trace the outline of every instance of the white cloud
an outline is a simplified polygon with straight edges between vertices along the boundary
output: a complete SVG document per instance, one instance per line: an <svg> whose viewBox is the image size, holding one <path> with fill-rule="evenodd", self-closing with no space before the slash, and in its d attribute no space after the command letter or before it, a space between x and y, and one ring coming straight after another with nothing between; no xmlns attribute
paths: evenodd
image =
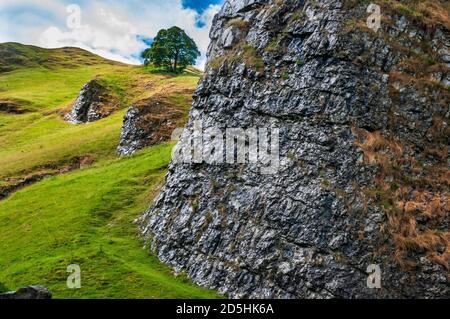
<svg viewBox="0 0 450 319"><path fill-rule="evenodd" d="M105 57L105 58L112 59L127 63L136 64L140 62L133 55L142 51L145 49L145 44L136 37L139 35L138 29L131 23L121 19L111 12L106 9L100 7L95 13L90 15L87 23L85 24L82 17L80 26L73 29L65 28L65 29L54 26L49 27L43 31L38 40L38 45L52 48L66 46L74 46L83 48Z"/></svg>
<svg viewBox="0 0 450 319"><path fill-rule="evenodd" d="M37 5L35 1L25 0L17 0L13 3L6 4L7 0L0 0L0 11L20 8L24 9L23 16L32 14L39 17L39 19L31 19L30 23L19 25L15 19L8 18L0 24L8 26L2 32L0 28L0 41L14 41L51 48L66 46L76 46L98 54L106 58L133 64L139 63L138 54L145 49L145 45L138 36L154 37L160 29L176 25L182 28L196 41L202 54L202 58L197 62L200 67L205 64L205 55L209 42L209 31L213 17L219 11L219 6L213 4L199 15L196 11L182 7L181 0L155 0L151 1L139 0L125 1L103 0L83 1L81 5L81 25L77 28L71 29L65 24L69 15L66 4L61 0L48 0ZM203 23L201 27L197 24L198 20ZM42 15L46 16L47 20L43 19ZM0 15L0 21L4 20Z"/></svg>

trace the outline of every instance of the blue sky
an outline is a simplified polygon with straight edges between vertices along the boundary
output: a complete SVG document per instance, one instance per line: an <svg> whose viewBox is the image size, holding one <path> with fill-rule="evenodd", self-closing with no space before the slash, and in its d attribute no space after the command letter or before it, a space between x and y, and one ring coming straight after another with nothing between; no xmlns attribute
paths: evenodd
<svg viewBox="0 0 450 319"><path fill-rule="evenodd" d="M107 58L133 64L140 63L140 54L160 29L176 25L184 29L197 43L203 56L198 61L198 67L204 65L206 49L209 43L209 30L213 18L220 8L224 0L63 0L0 0L0 42L7 42L11 41L51 48L66 46L74 46L83 48Z"/></svg>
<svg viewBox="0 0 450 319"><path fill-rule="evenodd" d="M182 3L184 7L191 8L199 12L201 12L203 11L211 5L220 4L222 3L222 0L183 0Z"/></svg>

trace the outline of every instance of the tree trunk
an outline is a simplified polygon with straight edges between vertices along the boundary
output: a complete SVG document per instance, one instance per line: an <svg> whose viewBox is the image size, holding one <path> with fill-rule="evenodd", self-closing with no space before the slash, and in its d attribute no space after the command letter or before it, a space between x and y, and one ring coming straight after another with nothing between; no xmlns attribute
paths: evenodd
<svg viewBox="0 0 450 319"><path fill-rule="evenodd" d="M177 67L178 61L179 51L177 51L175 56L174 63L173 72L177 73L175 72L177 72Z"/></svg>

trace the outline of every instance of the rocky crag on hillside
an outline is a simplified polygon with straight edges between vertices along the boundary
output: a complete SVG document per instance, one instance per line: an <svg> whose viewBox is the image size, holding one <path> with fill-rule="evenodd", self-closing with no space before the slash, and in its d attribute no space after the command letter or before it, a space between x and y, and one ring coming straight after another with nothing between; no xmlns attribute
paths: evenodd
<svg viewBox="0 0 450 319"><path fill-rule="evenodd" d="M70 112L64 118L69 122L75 124L79 124L97 121L110 115L119 108L120 103L119 103L118 99L109 93L107 87L98 80L94 79L85 84L82 88Z"/></svg>
<svg viewBox="0 0 450 319"><path fill-rule="evenodd" d="M449 297L449 166L448 157L450 98L449 90L450 36L448 4L444 1L407 2L383 2L381 29L376 32L366 26L367 4L357 1L321 0L309 1L230 0L226 2L213 23L207 70L196 92L185 135L193 130L195 121L202 121L203 129L239 127L244 128L276 126L279 130L280 168L277 174L261 174L258 165L172 163L162 193L140 220L142 232L162 261L187 274L197 283L215 289L232 297L319 298ZM381 268L381 289L372 289L367 286L367 267L373 263Z"/></svg>
<svg viewBox="0 0 450 319"><path fill-rule="evenodd" d="M137 102L128 109L124 118L120 140L117 152L119 156L128 156L134 154L137 150L163 142L169 140L173 131L177 126L177 121L183 117L184 111L175 107L163 96L154 96Z"/></svg>
<svg viewBox="0 0 450 319"><path fill-rule="evenodd" d="M185 110L170 99L177 95L181 96L193 93L189 90L179 90L171 94L161 93L153 95L149 98L144 98L133 103L128 109L124 117L122 129L117 152L119 156L128 156L133 154L138 150L170 140L172 133L179 123L184 123ZM69 113L65 115L64 119L73 124L82 124L97 121L110 115L119 109L121 104L119 100L102 80L94 79L86 83L82 88Z"/></svg>

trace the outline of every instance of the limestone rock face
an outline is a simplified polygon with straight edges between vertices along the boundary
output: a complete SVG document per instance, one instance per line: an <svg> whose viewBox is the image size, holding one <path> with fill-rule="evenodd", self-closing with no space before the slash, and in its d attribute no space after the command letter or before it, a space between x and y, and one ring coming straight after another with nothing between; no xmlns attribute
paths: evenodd
<svg viewBox="0 0 450 319"><path fill-rule="evenodd" d="M262 163L235 164L179 161L172 162L162 193L140 219L142 232L162 261L172 266L177 271L184 271L198 284L215 289L234 298L377 298L448 297L449 222L448 163L448 144L450 101L446 84L449 76L447 53L450 38L448 26L438 22L431 30L402 13L382 8L392 23L384 23L378 33L366 27L367 7L354 1L324 0L308 1L231 0L226 2L212 25L208 68L195 94L189 121L183 135L192 134L196 122L201 122L204 131L211 128L278 128L280 169L274 174L261 174ZM367 268L380 270L381 289L368 285ZM247 26L236 42L230 28L231 19L244 21ZM425 61L434 56L432 63Z"/></svg>
<svg viewBox="0 0 450 319"><path fill-rule="evenodd" d="M132 105L127 111L125 115L122 130L120 141L117 151L119 156L128 156L133 154L138 149L142 148L143 139L147 136L145 129L140 127L136 124L140 117L140 110Z"/></svg>
<svg viewBox="0 0 450 319"><path fill-rule="evenodd" d="M80 124L89 122L93 122L108 116L109 115L118 108L118 103L117 99L110 95L104 85L98 80L91 80L83 86L74 104L70 113L66 115L65 119L74 124Z"/></svg>

